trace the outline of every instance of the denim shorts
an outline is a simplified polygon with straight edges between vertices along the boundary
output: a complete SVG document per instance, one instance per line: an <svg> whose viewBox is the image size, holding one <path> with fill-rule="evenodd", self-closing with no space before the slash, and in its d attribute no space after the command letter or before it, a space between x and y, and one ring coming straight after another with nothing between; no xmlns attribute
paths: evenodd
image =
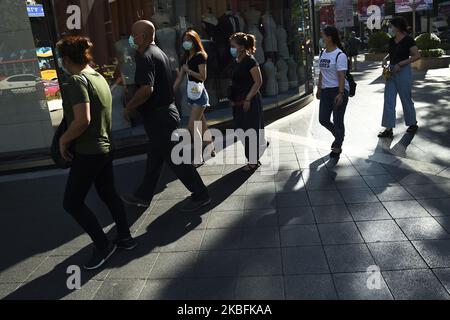
<svg viewBox="0 0 450 320"><path fill-rule="evenodd" d="M206 89L204 89L202 94L199 99L195 100L193 100L188 98L188 103L191 105L197 105L205 108L210 106L209 97L208 93L207 93Z"/></svg>

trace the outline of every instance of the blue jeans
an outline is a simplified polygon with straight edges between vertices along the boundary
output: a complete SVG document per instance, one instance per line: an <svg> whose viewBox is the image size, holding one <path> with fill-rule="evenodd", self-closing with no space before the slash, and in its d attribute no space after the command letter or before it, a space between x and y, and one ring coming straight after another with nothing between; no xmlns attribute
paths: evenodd
<svg viewBox="0 0 450 320"><path fill-rule="evenodd" d="M391 79L386 81L384 96L384 108L382 122L382 126L390 129L396 127L396 108L397 94L399 95L402 104L405 122L407 126L415 125L417 122L416 117L416 113L411 93L412 87L412 73L410 65L408 65L401 68L399 72L394 74Z"/></svg>
<svg viewBox="0 0 450 320"><path fill-rule="evenodd" d="M345 131L344 118L348 101L348 91L345 92L342 104L338 106L336 106L334 101L339 92L339 88L326 88L321 90L320 100L319 119L320 124L330 131L335 138L333 145L333 147L337 148L341 148L344 140L345 135ZM330 121L331 115L333 113L333 122Z"/></svg>

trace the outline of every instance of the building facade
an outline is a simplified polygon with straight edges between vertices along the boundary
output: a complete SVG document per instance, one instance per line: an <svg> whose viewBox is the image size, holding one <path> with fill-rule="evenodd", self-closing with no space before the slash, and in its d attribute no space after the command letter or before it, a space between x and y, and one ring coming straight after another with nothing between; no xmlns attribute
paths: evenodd
<svg viewBox="0 0 450 320"><path fill-rule="evenodd" d="M49 148L55 128L59 125L63 115L62 106L64 76L57 66L55 44L60 37L67 34L89 35L93 43L94 68L108 80L113 98L113 135L116 148L120 150L145 144L146 138L138 116L130 124L122 118L122 111L134 87L134 51L128 46L128 39L133 23L141 18L153 21L157 28L156 41L170 58L174 75L179 66L182 55L181 36L186 29L193 28L200 34L208 54L208 78L206 85L211 101L211 108L207 109L206 116L210 125L226 124L233 118L227 95L230 82L230 69L234 62L229 53L229 37L233 32L242 31L254 34L258 41L256 57L262 69L264 80L262 91L265 110L286 112L287 106L299 105L311 97L313 89L313 57L311 1L306 0L94 0L4 0L0 2L0 15L3 21L0 31L0 171L7 171L22 167L21 163L32 160L31 166L49 164ZM184 87L177 94L177 104L183 117L190 115Z"/></svg>

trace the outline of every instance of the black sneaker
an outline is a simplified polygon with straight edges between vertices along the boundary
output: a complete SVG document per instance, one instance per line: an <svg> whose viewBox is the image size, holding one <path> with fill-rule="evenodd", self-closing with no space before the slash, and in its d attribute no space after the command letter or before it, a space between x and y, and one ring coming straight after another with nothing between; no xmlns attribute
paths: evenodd
<svg viewBox="0 0 450 320"><path fill-rule="evenodd" d="M103 250L99 250L96 248L93 249L92 255L89 261L84 265L84 269L89 270L95 270L99 268L107 262L109 258L113 255L117 248L115 244L111 243L110 243L107 248Z"/></svg>
<svg viewBox="0 0 450 320"><path fill-rule="evenodd" d="M332 151L329 156L331 160L332 159L339 159L342 152L336 152Z"/></svg>
<svg viewBox="0 0 450 320"><path fill-rule="evenodd" d="M123 239L116 239L114 242L118 249L127 250L132 250L137 247L137 243L135 239L131 237Z"/></svg>
<svg viewBox="0 0 450 320"><path fill-rule="evenodd" d="M411 126L409 126L407 130L408 133L415 133L417 132L419 128L417 124Z"/></svg>
<svg viewBox="0 0 450 320"><path fill-rule="evenodd" d="M386 130L378 134L378 138L393 138L393 130L391 129L386 129Z"/></svg>
<svg viewBox="0 0 450 320"><path fill-rule="evenodd" d="M197 199L195 196L191 196L186 205L180 209L180 211L185 212L194 212L204 207L209 205L211 203L211 199L209 196L206 198L201 199Z"/></svg>
<svg viewBox="0 0 450 320"><path fill-rule="evenodd" d="M122 201L127 204L127 205L140 207L147 208L150 206L150 201L144 200L139 198L132 194L125 194L121 196Z"/></svg>

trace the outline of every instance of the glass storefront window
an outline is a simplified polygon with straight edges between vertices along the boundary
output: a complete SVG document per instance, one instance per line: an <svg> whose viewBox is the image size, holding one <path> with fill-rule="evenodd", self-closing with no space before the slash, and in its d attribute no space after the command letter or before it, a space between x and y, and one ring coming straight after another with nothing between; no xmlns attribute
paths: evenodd
<svg viewBox="0 0 450 320"><path fill-rule="evenodd" d="M152 20L157 28L156 42L171 59L174 77L182 56L181 36L187 28L193 28L200 34L208 55L208 79L206 83L212 106L207 109L206 117L210 125L232 120L232 114L227 95L230 84L231 69L234 62L229 53L229 38L232 33L241 31L253 34L257 39L257 51L255 56L260 64L264 79L262 91L265 110L277 108L293 103L312 92L312 26L310 12L310 2L306 0L140 0L54 0L50 1L24 0L19 6L28 27L26 45L20 45L11 38L1 38L10 46L14 44L9 50L17 55L23 50L22 58L11 63L6 59L0 62L0 77L5 78L10 75L33 74L45 84L39 97L36 91L32 99L36 110L40 110L39 129L43 136L37 145L30 145L31 139L24 143L14 141L18 151L49 147L53 130L62 118L61 100L64 77L55 64L54 49L56 39L67 34L80 34L89 36L94 44L93 53L95 63L93 67L108 80L113 98L113 135L118 148L145 142L146 138L139 117L135 117L130 124L121 117L123 109L134 90L134 50L128 46L128 37L134 22L141 19ZM189 116L185 83L177 93L177 104L183 117ZM39 7L46 2L45 8L51 8L51 16ZM39 136L33 133L38 129L27 126L35 140ZM54 33L49 35L48 24L53 25ZM28 113L32 107L24 102ZM4 96L5 105L11 105ZM0 54L5 46L0 44ZM17 5L17 1L7 0ZM27 53L31 59L25 59Z"/></svg>

